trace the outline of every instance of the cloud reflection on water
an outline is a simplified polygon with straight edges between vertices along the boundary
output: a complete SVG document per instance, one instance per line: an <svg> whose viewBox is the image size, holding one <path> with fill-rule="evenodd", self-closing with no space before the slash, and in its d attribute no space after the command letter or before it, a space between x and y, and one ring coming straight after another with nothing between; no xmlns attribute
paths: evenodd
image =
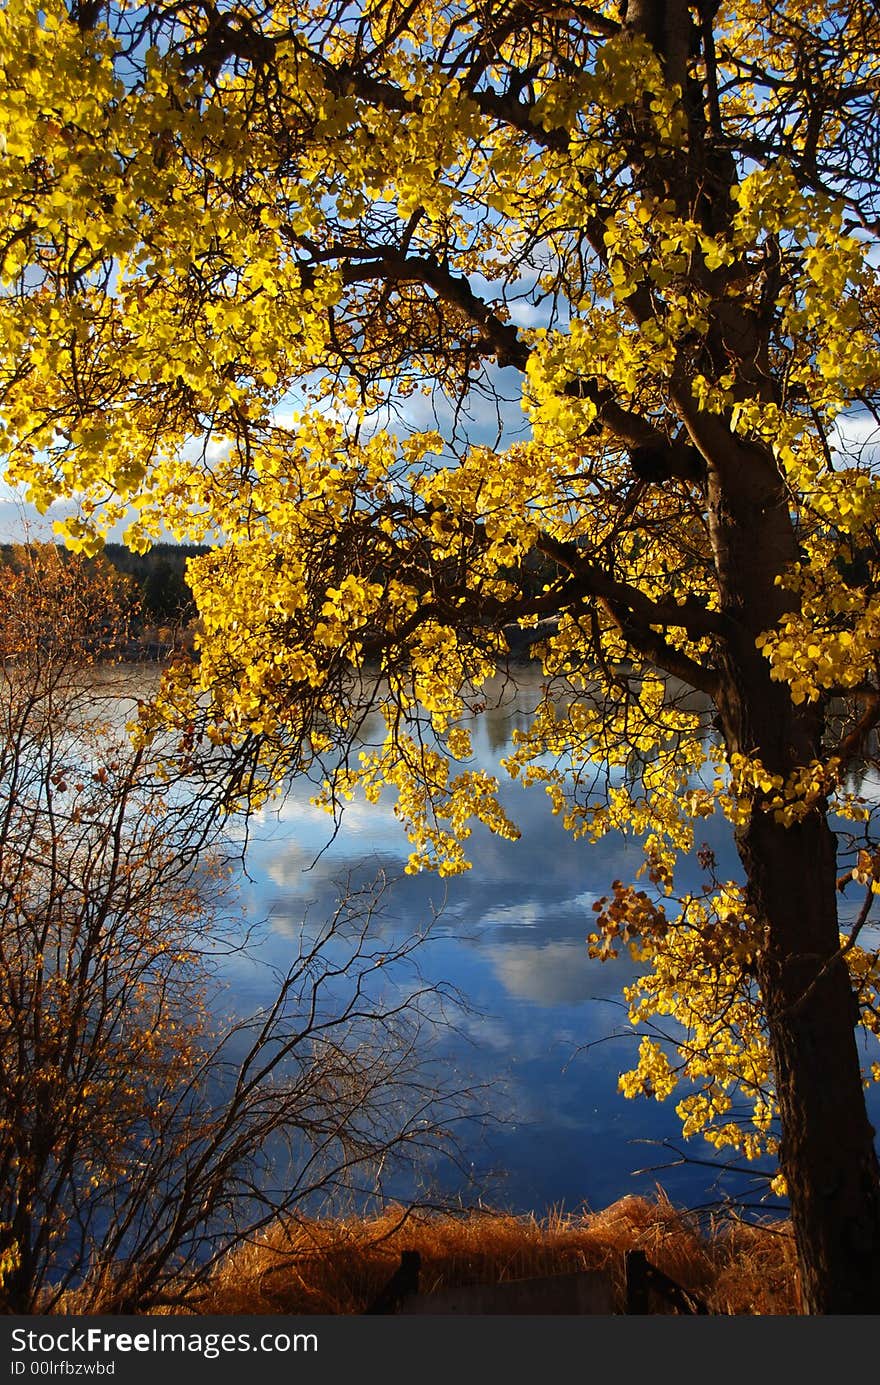
<svg viewBox="0 0 880 1385"><path fill-rule="evenodd" d="M253 833L247 861L253 881L247 902L251 916L269 922L262 954L275 965L283 965L307 921L328 918L347 885L366 887L379 875L389 881L376 929L378 939L432 926L419 963L428 980L451 982L465 994L470 1008L438 1042L442 1060L476 1080L494 1082L507 1124L481 1129L471 1152L475 1177L502 1191L505 1204L519 1210L606 1203L627 1192L654 1190L655 1175L630 1176L652 1158L635 1140L680 1137L673 1103L627 1102L617 1092L618 1074L633 1064L637 1046L621 1003L621 989L637 972L628 956L604 964L589 958L585 939L593 924L592 904L619 878L633 880L643 859L637 842L612 834L593 846L566 833L542 789L507 781L501 787L502 802L523 831L521 841L510 843L477 826L467 845L474 868L452 879L403 874L410 847L388 801L347 804L337 835L328 816L308 802L309 786L296 784L278 812L265 812ZM509 746L512 728L525 722L538 697L537 680L525 672L516 699L509 688L506 706L476 727L475 749L479 763L494 769ZM714 1181L711 1169L697 1167L672 1171L664 1179L672 1195L700 1202ZM700 837L715 849L722 872L738 873L728 828L714 820L700 824ZM702 875L695 862L683 862L683 887L699 887ZM507 1171L503 1184L493 1182L499 1169ZM702 1159L708 1147L693 1148Z"/></svg>

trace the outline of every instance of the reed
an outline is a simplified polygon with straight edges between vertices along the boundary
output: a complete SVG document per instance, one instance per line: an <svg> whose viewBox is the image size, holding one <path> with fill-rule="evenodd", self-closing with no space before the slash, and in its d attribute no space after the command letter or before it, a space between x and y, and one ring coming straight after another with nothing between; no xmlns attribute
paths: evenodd
<svg viewBox="0 0 880 1385"><path fill-rule="evenodd" d="M374 1218L319 1221L292 1219L274 1224L258 1239L236 1249L220 1267L198 1300L199 1314L361 1314L395 1271L402 1249L417 1250L421 1257L421 1289L426 1292L471 1283L488 1283L583 1270L604 1270L611 1275L618 1306L622 1311L624 1251L638 1249L682 1286L699 1294L715 1312L730 1314L791 1314L800 1312L794 1242L788 1223L747 1224L727 1218L699 1219L675 1207L661 1191L655 1198L625 1197L600 1213L554 1213L542 1219L480 1209L460 1213L422 1213L393 1208Z"/></svg>

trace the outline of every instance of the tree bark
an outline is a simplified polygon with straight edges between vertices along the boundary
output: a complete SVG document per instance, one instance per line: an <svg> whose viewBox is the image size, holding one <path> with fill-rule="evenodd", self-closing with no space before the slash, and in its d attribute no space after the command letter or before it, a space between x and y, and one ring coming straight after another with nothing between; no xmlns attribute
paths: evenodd
<svg viewBox="0 0 880 1385"><path fill-rule="evenodd" d="M812 1314L880 1312L880 1170L865 1105L855 1033L857 1011L846 964L840 956L835 889L836 847L823 810L817 808L803 822L786 828L758 808L741 834L738 843L747 875L749 904L765 934L756 969L768 1025L782 1130L781 1167L787 1179L800 1268L803 1310Z"/></svg>
<svg viewBox="0 0 880 1385"><path fill-rule="evenodd" d="M802 820L786 827L758 795L746 823L737 832L737 845L746 874L748 906L758 928L757 979L767 1022L782 1134L781 1166L787 1180L800 1269L803 1310L812 1314L880 1312L880 1169L866 1108L855 1031L859 1019L846 963L839 955L836 841L820 798ZM722 606L731 626L720 661L719 712L728 750L759 758L769 773L785 778L795 769L822 757L823 717L816 704L794 705L786 685L771 681L768 664L754 643L759 632L774 624L792 598L774 580L796 555L796 541L787 504L769 457L735 456L736 444L729 443L724 457L718 449L709 487L710 521Z"/></svg>

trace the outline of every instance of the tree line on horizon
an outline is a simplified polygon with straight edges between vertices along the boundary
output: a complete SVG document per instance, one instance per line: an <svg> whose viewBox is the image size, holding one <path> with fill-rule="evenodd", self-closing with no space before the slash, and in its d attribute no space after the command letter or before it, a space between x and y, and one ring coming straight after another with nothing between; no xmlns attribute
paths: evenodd
<svg viewBox="0 0 880 1385"><path fill-rule="evenodd" d="M166 543L156 543L147 552L135 553L121 543L107 542L99 556L86 560L96 570L103 564L108 564L126 580L131 603L130 612L131 628L135 633L149 626L168 626L178 629L188 626L196 617L196 607L186 577L186 565L188 558L209 552L208 548L201 545ZM5 543L0 546L0 563L14 567L21 565L16 555L21 553L22 545ZM63 545L57 545L62 561L69 555Z"/></svg>

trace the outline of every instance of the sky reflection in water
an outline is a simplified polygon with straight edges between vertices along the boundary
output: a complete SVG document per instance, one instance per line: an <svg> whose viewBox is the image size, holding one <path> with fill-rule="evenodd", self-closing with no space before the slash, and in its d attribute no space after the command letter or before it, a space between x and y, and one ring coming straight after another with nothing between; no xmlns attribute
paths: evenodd
<svg viewBox="0 0 880 1385"><path fill-rule="evenodd" d="M731 1193L757 1201L750 1181L699 1163L638 1174L675 1157L651 1141L669 1140L697 1160L711 1160L712 1149L699 1139L683 1144L673 1099L628 1101L617 1093L618 1075L635 1063L638 1037L627 1024L620 991L637 970L628 958L604 963L589 959L584 939L592 925L591 905L618 878L633 881L642 859L637 841L610 835L596 845L570 839L540 786L528 789L502 780L502 802L523 831L520 842L503 841L478 826L468 844L473 870L450 880L402 874L410 848L389 804L350 803L334 841L328 816L308 803L309 785L296 785L280 810L265 812L253 829L247 857L250 880L242 882L248 917L268 923L260 947L261 961L282 968L295 952L304 916L318 923L332 914L343 883L367 884L381 872L389 882L381 927L396 935L435 922L418 960L430 980L450 982L464 993L470 1008L458 1021L459 1032L440 1039L444 1067L496 1085L495 1103L505 1122L470 1131L467 1156L476 1184L462 1196L519 1212L602 1207L628 1193L652 1193L658 1181L677 1203L698 1207ZM525 672L516 697L474 726L475 758L493 769L508 749L511 733L536 695L537 679ZM264 1003L271 988L266 970L238 958L229 967L237 1009ZM713 819L698 824L697 842L714 848L722 877L737 878L740 872L727 825ZM699 888L704 876L694 859L682 863L680 888ZM874 1091L870 1098L875 1124L880 1120L880 1104Z"/></svg>

